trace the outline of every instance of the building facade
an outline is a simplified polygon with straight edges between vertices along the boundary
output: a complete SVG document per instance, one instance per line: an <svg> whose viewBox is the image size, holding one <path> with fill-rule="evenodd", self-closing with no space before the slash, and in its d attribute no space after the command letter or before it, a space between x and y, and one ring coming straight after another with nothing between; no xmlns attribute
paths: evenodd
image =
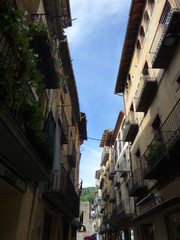
<svg viewBox="0 0 180 240"><path fill-rule="evenodd" d="M118 143L118 135L115 134L116 126L114 132L116 140L112 138L111 143L114 154L114 177L111 182L111 186L115 185L116 197L116 204L120 208L113 207L112 215L109 220L109 227L103 220L105 233L108 229L111 234L111 239L127 239L151 240L166 239L178 239L180 236L180 192L179 188L180 178L179 172L180 126L180 107L179 102L180 96L179 87L180 69L179 65L180 57L180 45L179 40L180 29L179 25L180 15L180 1L176 0L146 0L148 1L134 0L131 4L125 39L115 88L115 93L123 96L124 104L124 117L119 132L119 139L124 145ZM113 218L116 213L120 213L119 217ZM124 205L126 197L128 200L128 205ZM123 213L130 213L129 217ZM126 221L121 218L125 215ZM107 235L102 237L109 239ZM120 211L124 208L124 212Z"/></svg>
<svg viewBox="0 0 180 240"><path fill-rule="evenodd" d="M86 126L86 115L80 111L78 95L67 39L64 33L63 29L71 26L71 14L69 1L18 1L1 1L0 26L0 51L1 85L0 96L1 100L0 111L0 130L1 134L0 153L0 213L1 217L0 224L0 238L4 240L19 239L71 239L76 238L76 234L79 224L79 196L82 185L79 184L80 146L87 137Z"/></svg>

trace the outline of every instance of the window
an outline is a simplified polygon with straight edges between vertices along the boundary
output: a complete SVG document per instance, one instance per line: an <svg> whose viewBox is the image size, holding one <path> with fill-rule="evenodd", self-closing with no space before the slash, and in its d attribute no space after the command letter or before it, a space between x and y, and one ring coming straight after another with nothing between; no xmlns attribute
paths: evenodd
<svg viewBox="0 0 180 240"><path fill-rule="evenodd" d="M161 120L159 114L157 114L152 124L152 128L156 131L158 131L161 125Z"/></svg>
<svg viewBox="0 0 180 240"><path fill-rule="evenodd" d="M180 75L179 75L176 81L177 81L178 84L180 84Z"/></svg>
<svg viewBox="0 0 180 240"><path fill-rule="evenodd" d="M138 38L136 45L136 49L137 47L138 53L141 49L141 45L139 40Z"/></svg>
<svg viewBox="0 0 180 240"><path fill-rule="evenodd" d="M140 38L142 43L143 43L145 35L144 29L142 25L140 28Z"/></svg>
<svg viewBox="0 0 180 240"><path fill-rule="evenodd" d="M139 147L135 153L136 157L140 158L140 150Z"/></svg>
<svg viewBox="0 0 180 240"><path fill-rule="evenodd" d="M125 240L125 236L124 231L121 231L120 234L121 240Z"/></svg>
<svg viewBox="0 0 180 240"><path fill-rule="evenodd" d="M114 150L115 164L117 162L118 154L118 149L117 142L116 142Z"/></svg>
<svg viewBox="0 0 180 240"><path fill-rule="evenodd" d="M147 10L146 10L144 14L144 27L146 32L147 32L150 20Z"/></svg>
<svg viewBox="0 0 180 240"><path fill-rule="evenodd" d="M130 228L129 231L130 240L134 240L134 232L132 228Z"/></svg>
<svg viewBox="0 0 180 240"><path fill-rule="evenodd" d="M154 8L154 4L155 4L154 0L148 0L148 6L150 14L152 15L153 10Z"/></svg>
<svg viewBox="0 0 180 240"><path fill-rule="evenodd" d="M134 107L133 103L131 103L130 110L134 112Z"/></svg>
<svg viewBox="0 0 180 240"><path fill-rule="evenodd" d="M170 215L167 217L168 231L170 239L171 240L178 239L176 240L180 239L180 211L175 213L174 213Z"/></svg>
<svg viewBox="0 0 180 240"><path fill-rule="evenodd" d="M145 224L141 226L143 240L155 240L154 229L153 224Z"/></svg>
<svg viewBox="0 0 180 240"><path fill-rule="evenodd" d="M144 75L149 75L149 70L148 63L146 61L145 64L143 68L142 73Z"/></svg>

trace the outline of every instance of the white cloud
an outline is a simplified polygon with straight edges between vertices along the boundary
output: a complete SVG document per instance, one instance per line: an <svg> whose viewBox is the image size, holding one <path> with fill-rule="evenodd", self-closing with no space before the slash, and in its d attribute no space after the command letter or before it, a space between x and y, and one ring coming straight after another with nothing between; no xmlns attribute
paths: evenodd
<svg viewBox="0 0 180 240"><path fill-rule="evenodd" d="M71 9L72 19L76 19L77 18L78 19L72 22L73 26L67 29L66 32L69 38L69 41L72 42L75 47L83 41L88 40L88 38L94 34L95 34L98 26L107 24L106 20L107 21L111 21L111 23L118 24L118 15L121 22L126 17L127 19L129 6L130 4L130 0L94 0L71 0Z"/></svg>
<svg viewBox="0 0 180 240"><path fill-rule="evenodd" d="M97 147L90 147L84 144L83 149L85 149L85 153L84 155L82 151L82 156L80 166L80 179L83 179L83 187L95 186L95 173L98 168L99 170L100 164L102 149L97 150Z"/></svg>

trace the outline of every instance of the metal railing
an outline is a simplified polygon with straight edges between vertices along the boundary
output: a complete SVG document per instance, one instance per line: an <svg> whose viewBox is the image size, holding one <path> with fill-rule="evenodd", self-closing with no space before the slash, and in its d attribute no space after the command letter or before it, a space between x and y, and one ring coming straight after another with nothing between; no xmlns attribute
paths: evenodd
<svg viewBox="0 0 180 240"><path fill-rule="evenodd" d="M151 142L143 155L141 159L142 165L145 172L153 168L167 155L169 151L180 138L180 101L179 99L170 113L156 135Z"/></svg>
<svg viewBox="0 0 180 240"><path fill-rule="evenodd" d="M137 85L137 89L135 95L135 109L137 109L139 105L141 98L145 88L146 88L147 83L150 82L157 82L157 80L154 74L151 71L151 74L147 75L145 75L141 74L141 75L138 86ZM147 100L148 102L148 99Z"/></svg>
<svg viewBox="0 0 180 240"><path fill-rule="evenodd" d="M133 111L129 111L128 115L125 120L123 126L123 140L125 140L129 131L131 125L134 125L138 124L138 120L139 119L135 118L135 115Z"/></svg>
<svg viewBox="0 0 180 240"><path fill-rule="evenodd" d="M48 14L32 14L31 16L31 20L33 24L37 26L37 28L36 26L37 31L34 31L33 34L36 35L41 35L48 34L52 36L50 37L54 37L55 35L53 27L52 20L51 16Z"/></svg>
<svg viewBox="0 0 180 240"><path fill-rule="evenodd" d="M180 10L180 4L179 0L168 0L170 1L166 1L163 11L160 18L158 27L157 27L155 35L150 48L149 53L152 54L152 60L151 58L152 63L154 62L156 58L161 45L163 40L166 35L168 28L168 27L171 22L173 16L177 11L179 14Z"/></svg>
<svg viewBox="0 0 180 240"><path fill-rule="evenodd" d="M60 193L64 196L65 200L69 202L73 212L77 217L79 214L79 204L80 202L79 197L76 192L73 184L71 180L69 175L63 166L61 165L60 183L60 187L59 189Z"/></svg>
<svg viewBox="0 0 180 240"><path fill-rule="evenodd" d="M142 170L140 169L136 169L132 174L129 179L128 182L128 187L130 192L132 193L137 189L142 187L146 187L147 186L147 182L143 179L142 172Z"/></svg>
<svg viewBox="0 0 180 240"><path fill-rule="evenodd" d="M120 202L120 203L113 211L112 215L112 219L115 219L119 217L123 217L127 215L133 215L134 213L134 199L130 197L129 199L126 199Z"/></svg>

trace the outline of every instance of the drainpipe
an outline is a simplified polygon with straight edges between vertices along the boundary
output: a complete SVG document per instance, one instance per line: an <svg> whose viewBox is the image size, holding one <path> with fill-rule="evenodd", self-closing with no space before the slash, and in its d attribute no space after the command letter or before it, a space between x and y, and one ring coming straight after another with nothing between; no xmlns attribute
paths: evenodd
<svg viewBox="0 0 180 240"><path fill-rule="evenodd" d="M55 133L54 142L54 152L53 165L52 169L53 185L53 190L56 190L60 188L60 172L61 168L60 161L60 155L61 137L61 126L59 127L59 122L61 122L61 118L59 111L60 110L57 110L56 123Z"/></svg>
<svg viewBox="0 0 180 240"><path fill-rule="evenodd" d="M34 226L35 220L37 209L38 203L39 189L38 184L35 189L35 190L32 203L31 212L29 227L28 234L28 238L26 239L30 240L32 239L32 235L34 230Z"/></svg>
<svg viewBox="0 0 180 240"><path fill-rule="evenodd" d="M132 175L132 163L131 152L129 148L130 163L130 169ZM135 223L134 225L136 229L136 233L138 237L139 240L139 232L138 223ZM137 214L136 205L135 201L135 197L133 197L134 201L134 209L135 217Z"/></svg>
<svg viewBox="0 0 180 240"><path fill-rule="evenodd" d="M46 119L47 117L49 112L50 112L52 100L53 93L53 89L50 89L48 94L48 98L46 110Z"/></svg>

